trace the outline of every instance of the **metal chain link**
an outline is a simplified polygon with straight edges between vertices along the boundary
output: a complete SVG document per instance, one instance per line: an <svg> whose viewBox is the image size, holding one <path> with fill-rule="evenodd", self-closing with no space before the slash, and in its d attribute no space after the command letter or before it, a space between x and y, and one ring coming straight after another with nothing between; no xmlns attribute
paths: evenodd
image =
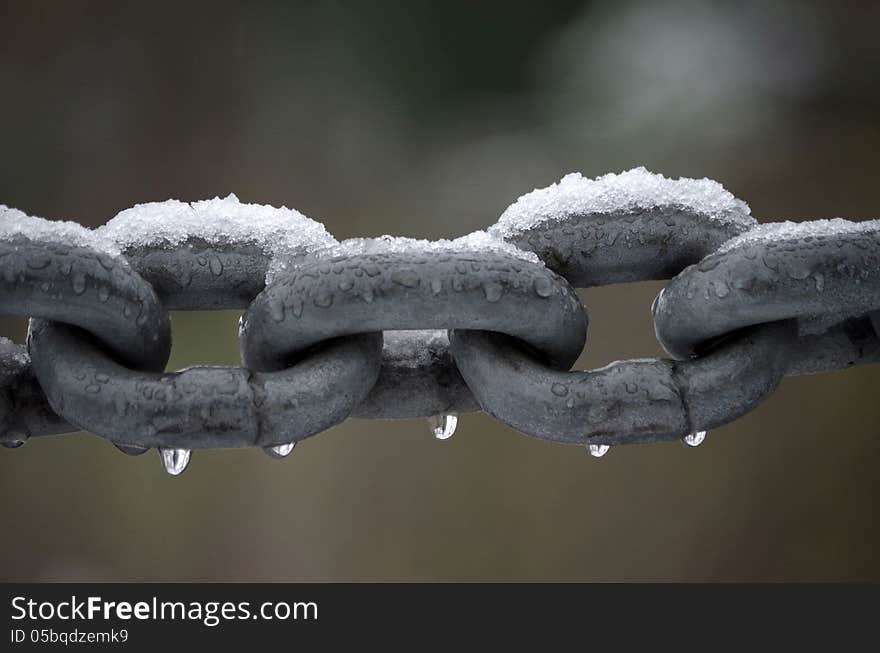
<svg viewBox="0 0 880 653"><path fill-rule="evenodd" d="M0 339L0 442L12 448L35 436L85 430L106 438L131 455L158 447L168 472L182 472L192 449L259 446L278 458L288 454L297 442L349 418L430 418L437 437L451 436L457 414L482 410L519 431L544 439L586 445L598 456L613 445L683 438L697 445L706 431L736 419L770 396L784 376L835 370L880 361L880 222L815 221L767 228L749 220L725 220L676 202L584 210L573 207L557 217L516 228L488 229L498 242L458 248L429 243L398 249L380 240L361 242L360 249L290 252L267 283L272 256L248 238L213 240L194 235L168 246L131 245L116 256L85 244L62 244L40 232L0 236L0 314L30 317L27 349ZM588 317L573 288L672 278L652 306L657 337L672 359L618 361L596 371L568 372L584 346ZM168 310L245 309L241 325L242 368L200 367L165 374L171 342Z"/></svg>

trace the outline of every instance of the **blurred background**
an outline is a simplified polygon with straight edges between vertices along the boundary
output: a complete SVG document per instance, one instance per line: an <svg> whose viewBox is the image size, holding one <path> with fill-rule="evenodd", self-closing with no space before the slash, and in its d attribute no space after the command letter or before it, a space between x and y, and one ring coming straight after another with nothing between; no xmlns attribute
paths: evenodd
<svg viewBox="0 0 880 653"><path fill-rule="evenodd" d="M388 234L451 238L489 225L520 195L575 170L590 176L642 165L667 176L712 177L749 204L759 221L879 217L880 130L880 4L872 2L590 2L476 1L208 3L0 2L0 202L36 215L98 225L135 203L173 198L193 200L236 193L242 201L287 205L321 221L337 238ZM34 439L18 450L0 450L0 580L880 580L880 528L875 504L880 494L880 367L785 380L776 395L751 414L711 433L698 450L676 443L617 448L598 461L579 448L530 440L482 415L465 415L451 441L435 442L423 421L349 421L300 445L287 461L273 461L257 450L195 452L188 472L176 479L164 474L155 452L133 459L90 434ZM649 313L660 282L583 291L592 321L580 367L598 367L616 359L660 355ZM173 313L174 351L169 370L195 364L238 364L237 313ZM24 321L0 320L0 333L22 342Z"/></svg>

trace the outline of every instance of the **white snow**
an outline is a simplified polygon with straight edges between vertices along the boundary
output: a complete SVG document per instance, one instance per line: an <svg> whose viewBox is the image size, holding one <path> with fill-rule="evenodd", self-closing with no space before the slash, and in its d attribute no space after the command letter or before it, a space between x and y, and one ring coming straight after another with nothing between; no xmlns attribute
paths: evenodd
<svg viewBox="0 0 880 653"><path fill-rule="evenodd" d="M619 212L633 213L668 207L687 210L727 225L749 228L756 224L746 203L736 198L718 183L709 179L669 179L659 174L651 173L642 166L617 174L612 173L592 179L586 178L579 173L570 173L551 186L523 195L503 213L496 224L489 228L489 233L499 238L505 238L550 221L559 221L572 216L609 214Z"/></svg>
<svg viewBox="0 0 880 653"><path fill-rule="evenodd" d="M295 210L264 205L241 203L234 194L224 197L188 203L176 200L140 204L121 212L97 231L104 237L113 240L124 250L140 247L171 248L182 244L192 237L201 239L213 245L236 244L253 244L270 256L279 256L293 252L304 252L331 245L337 242L319 222L312 220Z"/></svg>
<svg viewBox="0 0 880 653"><path fill-rule="evenodd" d="M365 254L410 253L453 253L476 254L488 252L497 252L507 254L525 260L537 263L540 259L533 253L525 251L513 245L500 240L483 231L475 231L470 234L451 240L442 239L433 241L385 235L377 238L352 238L320 251L318 255L322 258Z"/></svg>
<svg viewBox="0 0 880 653"><path fill-rule="evenodd" d="M813 238L820 238L843 235L854 236L871 232L880 232L880 220L872 220L857 222L839 218L816 220L799 223L790 221L767 223L758 225L747 232L728 240L719 248L718 254L748 245L789 240L801 240L808 237Z"/></svg>
<svg viewBox="0 0 880 653"><path fill-rule="evenodd" d="M113 241L85 227L74 222L48 220L41 218L29 216L22 211L0 204L0 240L8 240L19 236L64 245L83 247L88 247L112 255L119 255L119 249Z"/></svg>

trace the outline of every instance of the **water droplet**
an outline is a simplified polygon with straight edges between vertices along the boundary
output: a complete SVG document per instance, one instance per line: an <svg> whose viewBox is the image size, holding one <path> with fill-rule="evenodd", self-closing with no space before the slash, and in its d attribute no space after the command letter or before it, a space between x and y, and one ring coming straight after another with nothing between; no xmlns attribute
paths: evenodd
<svg viewBox="0 0 880 653"><path fill-rule="evenodd" d="M434 437L439 440L446 440L452 437L455 432L457 425L457 415L451 414L433 416L427 418L428 426Z"/></svg>
<svg viewBox="0 0 880 653"><path fill-rule="evenodd" d="M285 307L282 301L275 301L270 303L270 314L274 322L279 323L284 321L285 317Z"/></svg>
<svg viewBox="0 0 880 653"><path fill-rule="evenodd" d="M173 476L177 476L183 473L186 469L190 461L191 454L191 450L187 449L165 448L160 448L159 451L162 464L166 472Z"/></svg>
<svg viewBox="0 0 880 653"><path fill-rule="evenodd" d="M775 272L779 272L779 263L775 259L766 257L762 257L762 262L765 267Z"/></svg>
<svg viewBox="0 0 880 653"><path fill-rule="evenodd" d="M431 289L434 295L439 294L442 290L442 283L440 279L432 279L431 284Z"/></svg>
<svg viewBox="0 0 880 653"><path fill-rule="evenodd" d="M315 297L313 301L314 305L321 308L326 308L330 307L333 303L334 297L332 293L328 291L320 291Z"/></svg>
<svg viewBox="0 0 880 653"><path fill-rule="evenodd" d="M264 452L271 457L277 459L281 459L287 457L292 452L296 445L296 441L287 443L263 448Z"/></svg>
<svg viewBox="0 0 880 653"><path fill-rule="evenodd" d="M343 291L347 291L353 288L354 284L353 280L349 278L345 278L340 281L338 285L339 289Z"/></svg>
<svg viewBox="0 0 880 653"><path fill-rule="evenodd" d="M43 292L47 292L50 290L51 286L49 282L47 281L48 282L43 282L41 285L41 289Z"/></svg>
<svg viewBox="0 0 880 653"><path fill-rule="evenodd" d="M817 292L821 292L824 290L825 282L824 275L820 273L816 272L813 276L814 276L815 285Z"/></svg>
<svg viewBox="0 0 880 653"><path fill-rule="evenodd" d="M147 452L148 448L136 445L132 445L119 443L113 443L116 448L123 453L130 456L139 456Z"/></svg>
<svg viewBox="0 0 880 653"><path fill-rule="evenodd" d="M596 458L600 458L606 455L610 449L610 446L606 444L589 444L588 448L590 455Z"/></svg>
<svg viewBox="0 0 880 653"><path fill-rule="evenodd" d="M493 303L499 301L503 293L503 288L501 284L496 282L487 282L482 285L487 301Z"/></svg>
<svg viewBox="0 0 880 653"><path fill-rule="evenodd" d="M108 287L104 286L100 286L98 290L98 297L100 302L103 303L107 302L109 300L110 294Z"/></svg>
<svg viewBox="0 0 880 653"><path fill-rule="evenodd" d="M555 383L551 386L551 390L554 395L561 397L565 397L570 392L567 386L561 383Z"/></svg>
<svg viewBox="0 0 880 653"><path fill-rule="evenodd" d="M707 431L699 431L686 435L682 440L685 444L691 447L696 447L703 443L707 435Z"/></svg>
<svg viewBox="0 0 880 653"><path fill-rule="evenodd" d="M396 270L392 272L391 277L392 281L397 284L409 288L414 288L420 286L420 279L418 275L414 270L408 269L402 269L400 270Z"/></svg>
<svg viewBox="0 0 880 653"><path fill-rule="evenodd" d="M728 285L723 281L718 280L714 284L715 293L718 298L723 298L730 294L730 289Z"/></svg>
<svg viewBox="0 0 880 653"><path fill-rule="evenodd" d="M552 294L552 284L549 278L545 277L540 277L534 280L534 288L536 293L539 297L546 298Z"/></svg>
<svg viewBox="0 0 880 653"><path fill-rule="evenodd" d="M72 284L73 290L75 294L81 294L85 292L86 288L86 279L85 274L81 272L78 272L73 275Z"/></svg>
<svg viewBox="0 0 880 653"><path fill-rule="evenodd" d="M220 276L223 271L223 266L222 262L218 257L214 256L210 259L209 266L211 271L214 276Z"/></svg>

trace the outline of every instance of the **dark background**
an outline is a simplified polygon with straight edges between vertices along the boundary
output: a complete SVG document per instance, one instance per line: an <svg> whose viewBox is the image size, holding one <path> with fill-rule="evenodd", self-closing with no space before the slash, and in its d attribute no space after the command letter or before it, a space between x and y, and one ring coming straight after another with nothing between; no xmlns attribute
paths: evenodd
<svg viewBox="0 0 880 653"><path fill-rule="evenodd" d="M0 2L0 202L36 215L98 225L135 203L173 198L192 200L235 192L244 201L287 205L323 222L337 238L384 234L450 238L487 226L518 196L575 170L591 176L641 165L670 176L713 177L750 204L759 221L877 217L880 132L880 4L850 2L507 2L221 3ZM348 422L302 444L287 461L272 461L256 450L197 452L183 477L167 477L154 454L126 458L105 441L86 435L35 439L19 450L0 450L0 580L333 580L880 579L880 529L874 505L880 492L878 367L787 380L766 404L735 423L712 432L699 450L671 444L618 448L596 461L580 449L525 438L481 415L464 415L451 442L435 442L422 421ZM596 367L615 359L659 355L648 308L661 283L587 290L592 329L579 367ZM236 313L175 313L172 369L199 363L237 365ZM2 320L0 333L22 340L24 321Z"/></svg>

